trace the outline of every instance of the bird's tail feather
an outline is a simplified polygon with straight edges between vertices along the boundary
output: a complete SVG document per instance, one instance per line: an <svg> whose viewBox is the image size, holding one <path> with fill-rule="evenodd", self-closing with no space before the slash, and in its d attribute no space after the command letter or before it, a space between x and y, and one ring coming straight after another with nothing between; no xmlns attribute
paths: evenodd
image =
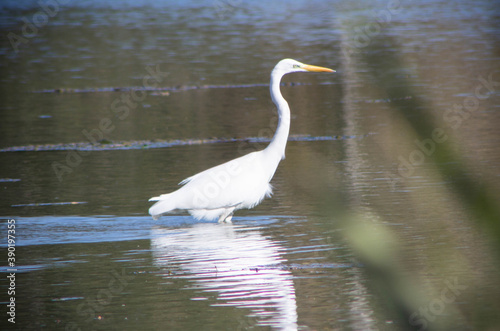
<svg viewBox="0 0 500 331"><path fill-rule="evenodd" d="M171 194L172 193L167 193L169 194L162 194L162 195L150 198L148 201L152 202L153 201L158 201L167 199Z"/></svg>
<svg viewBox="0 0 500 331"><path fill-rule="evenodd" d="M150 215L152 215L153 219L157 219L163 214L173 210L177 208L175 206L171 199L168 198L167 195L163 195L159 197L154 197L149 200L150 201L157 201L154 205L150 207L149 212Z"/></svg>

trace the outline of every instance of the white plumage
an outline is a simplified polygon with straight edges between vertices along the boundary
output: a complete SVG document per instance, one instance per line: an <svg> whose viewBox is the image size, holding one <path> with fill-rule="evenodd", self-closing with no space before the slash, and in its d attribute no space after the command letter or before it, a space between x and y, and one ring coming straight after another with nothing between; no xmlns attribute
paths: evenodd
<svg viewBox="0 0 500 331"><path fill-rule="evenodd" d="M293 72L335 72L331 69L307 65L291 59L284 59L279 62L272 71L270 87L271 96L278 109L279 123L276 131L270 143L265 149L245 155L201 172L184 180L179 184L184 186L173 192L149 199L156 202L148 211L156 220L163 214L176 210L186 210L197 219L205 219L209 220L218 218L219 222L230 222L235 210L254 207L266 197L271 196L272 192L271 180L281 159L285 158L285 149L290 127L290 110L288 104L280 92L280 81L284 75Z"/></svg>

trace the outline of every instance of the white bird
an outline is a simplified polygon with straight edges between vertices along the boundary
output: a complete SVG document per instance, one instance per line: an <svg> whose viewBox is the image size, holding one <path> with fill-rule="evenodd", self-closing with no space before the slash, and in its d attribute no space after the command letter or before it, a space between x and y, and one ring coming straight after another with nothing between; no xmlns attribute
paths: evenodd
<svg viewBox="0 0 500 331"><path fill-rule="evenodd" d="M148 211L155 220L165 213L177 210L186 210L197 219L211 220L217 218L219 222L230 222L234 211L245 208L251 209L258 204L266 197L270 197L272 193L270 182L281 160L285 158L285 149L289 133L290 121L290 109L287 102L280 93L280 80L286 74L294 72L335 72L333 69L304 64L292 59L282 59L274 68L271 74L270 89L272 99L277 107L279 119L277 129L269 145L263 150L250 153L206 170L188 178L179 183L182 187L173 192L148 199L156 202Z"/></svg>

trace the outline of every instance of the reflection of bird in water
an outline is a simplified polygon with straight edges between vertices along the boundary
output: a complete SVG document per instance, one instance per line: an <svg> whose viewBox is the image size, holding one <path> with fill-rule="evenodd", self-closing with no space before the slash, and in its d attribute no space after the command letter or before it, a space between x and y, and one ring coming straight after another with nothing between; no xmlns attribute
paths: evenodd
<svg viewBox="0 0 500 331"><path fill-rule="evenodd" d="M151 231L151 250L154 264L165 278L190 280L184 287L191 290L191 298L217 298L209 304L213 307L234 307L243 308L249 316L255 317L259 327L270 327L281 330L297 330L297 305L292 273L286 267L287 261L282 255L285 251L284 247L262 234L257 228L238 225L221 226L211 223L200 223L187 228L171 228L153 227Z"/></svg>
<svg viewBox="0 0 500 331"><path fill-rule="evenodd" d="M270 182L278 166L280 160L284 158L286 143L288 138L290 123L290 110L288 104L280 92L280 80L286 74L294 72L334 72L334 70L317 66L307 65L291 59L284 59L277 64L271 74L270 90L272 99L278 110L279 122L276 132L269 145L263 150L251 153L201 172L184 180L180 183L182 187L174 192L154 197L149 200L157 202L148 210L155 220L163 214L176 209L188 210L193 216L199 219L213 219L218 218L219 222L230 222L234 211L243 208L252 208L261 202L264 197L272 195L272 188Z"/></svg>

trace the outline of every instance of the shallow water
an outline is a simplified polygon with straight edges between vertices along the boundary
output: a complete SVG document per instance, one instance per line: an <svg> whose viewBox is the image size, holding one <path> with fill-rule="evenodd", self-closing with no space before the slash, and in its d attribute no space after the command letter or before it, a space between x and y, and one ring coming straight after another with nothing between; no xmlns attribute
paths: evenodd
<svg viewBox="0 0 500 331"><path fill-rule="evenodd" d="M498 13L488 0L471 3L444 1L405 2L277 1L273 2L215 1L141 1L88 1L61 5L36 32L23 36L23 17L32 20L42 9L36 1L4 1L0 7L0 30L5 37L10 31L27 39L16 48L5 38L0 43L1 126L0 165L2 250L7 258L8 219L16 220L16 325L1 317L2 329L98 330L123 329L222 330L271 329L291 330L350 329L473 329L498 326L498 257L495 252L495 227L476 221L477 211L467 204L468 196L485 192L490 201L498 201L500 189L498 35ZM147 214L149 197L173 190L182 179L212 166L266 146L278 122L268 91L268 76L276 62L286 57L338 70L336 74L292 74L283 79L282 91L292 110L291 136L284 159L273 178L274 196L255 208L237 212L231 224L198 221L184 214L171 214L154 222ZM390 243L398 261L385 264L389 282L402 286L417 305L390 304L391 296L363 256L361 243L370 243L371 234L378 238L369 250L381 255L376 245ZM376 230L353 237L347 224L358 216L368 221ZM411 278L394 282L389 273L395 265ZM1 282L2 305L9 301L8 284ZM441 148L457 158L441 158ZM0 272L8 276L10 267L3 263ZM454 299L441 295L451 287Z"/></svg>

